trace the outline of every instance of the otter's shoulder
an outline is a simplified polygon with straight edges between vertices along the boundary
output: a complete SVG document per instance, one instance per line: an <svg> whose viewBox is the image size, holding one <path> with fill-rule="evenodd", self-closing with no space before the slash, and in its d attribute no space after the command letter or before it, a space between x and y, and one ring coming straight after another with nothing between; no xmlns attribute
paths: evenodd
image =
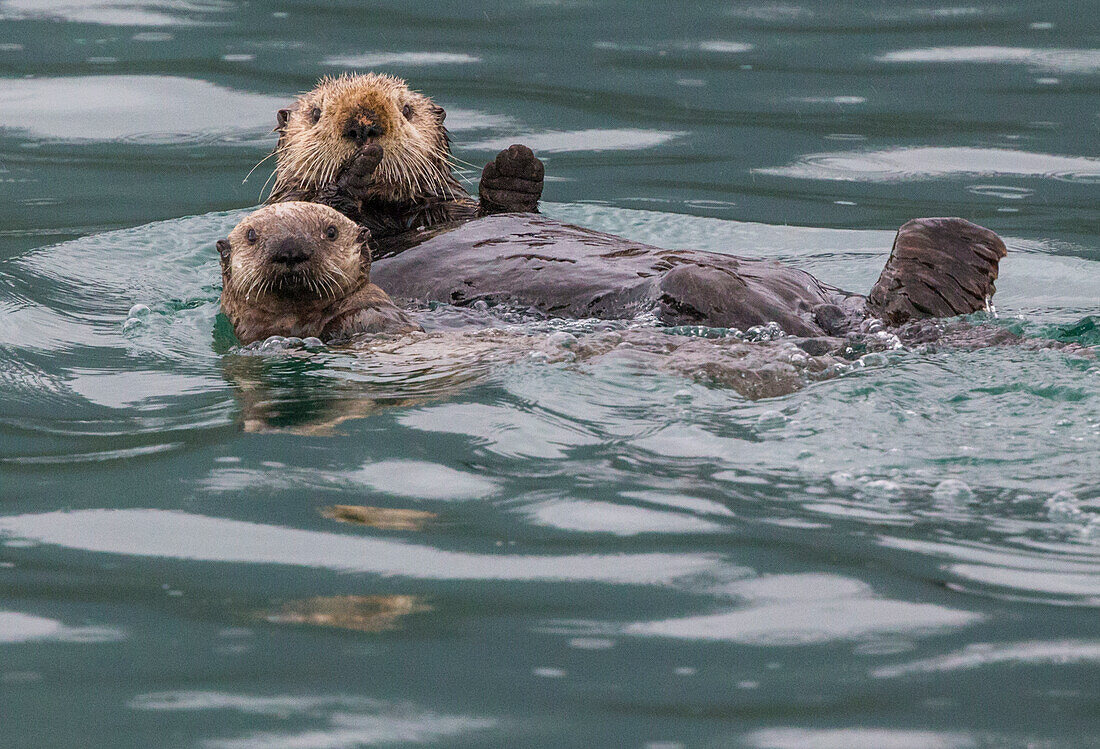
<svg viewBox="0 0 1100 749"><path fill-rule="evenodd" d="M341 302L341 309L325 326L322 332L322 338L329 340L345 339L360 334L400 334L424 330L405 311L392 302L390 296L378 286L372 283L368 283L354 294Z"/></svg>

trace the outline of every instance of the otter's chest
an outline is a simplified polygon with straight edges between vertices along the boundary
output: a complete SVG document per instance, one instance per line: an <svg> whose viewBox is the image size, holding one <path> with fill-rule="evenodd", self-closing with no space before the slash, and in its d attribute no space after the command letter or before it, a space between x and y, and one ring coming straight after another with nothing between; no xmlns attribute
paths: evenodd
<svg viewBox="0 0 1100 749"><path fill-rule="evenodd" d="M391 257L380 259L372 265L371 280L396 298L464 305L478 300L533 308L549 316L615 319L632 318L642 312L655 311L665 323L744 328L775 321L791 334L820 335L822 331L813 321L812 309L832 301L832 293L808 274L773 262L691 250L668 250L559 222L537 214L499 214L467 222Z"/></svg>

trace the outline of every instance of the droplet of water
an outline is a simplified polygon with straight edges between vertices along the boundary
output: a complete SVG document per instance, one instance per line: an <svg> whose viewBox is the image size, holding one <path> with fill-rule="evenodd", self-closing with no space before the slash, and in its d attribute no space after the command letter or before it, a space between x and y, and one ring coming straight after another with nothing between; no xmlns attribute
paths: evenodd
<svg viewBox="0 0 1100 749"><path fill-rule="evenodd" d="M1093 515L1082 529L1081 533L1084 538L1091 540L1100 540L1100 515Z"/></svg>
<svg viewBox="0 0 1100 749"><path fill-rule="evenodd" d="M548 667L540 667L533 669L532 673L536 676L547 678L562 678L566 675L566 671L560 668Z"/></svg>
<svg viewBox="0 0 1100 749"><path fill-rule="evenodd" d="M551 345L567 349L572 347L577 341L577 337L570 333L564 331L560 331L550 335L546 341Z"/></svg>
<svg viewBox="0 0 1100 749"><path fill-rule="evenodd" d="M607 638L589 637L577 637L569 640L569 646L577 649L588 650L602 650L609 649L615 646L615 641Z"/></svg>
<svg viewBox="0 0 1100 749"><path fill-rule="evenodd" d="M883 321L874 317L867 317L860 324L860 332L866 334L873 334L882 331L884 327Z"/></svg>
<svg viewBox="0 0 1100 749"><path fill-rule="evenodd" d="M933 497L938 501L956 503L968 502L974 499L974 494L971 488L964 481L957 479L945 479L938 484L933 491Z"/></svg>
<svg viewBox="0 0 1100 749"><path fill-rule="evenodd" d="M1063 490L1056 493L1046 500L1045 505L1048 517L1053 523L1080 523L1086 519L1080 507L1080 500L1071 492Z"/></svg>
<svg viewBox="0 0 1100 749"><path fill-rule="evenodd" d="M147 316L150 312L150 308L143 304L138 303L133 305L129 310L127 314L127 318L134 318Z"/></svg>
<svg viewBox="0 0 1100 749"><path fill-rule="evenodd" d="M765 411L759 415L757 419L757 426L762 429L775 428L784 425L789 420L781 411Z"/></svg>
<svg viewBox="0 0 1100 749"><path fill-rule="evenodd" d="M897 483L888 479L878 479L867 482L864 486L865 493L875 496L884 497L897 497L901 492L901 486Z"/></svg>
<svg viewBox="0 0 1100 749"><path fill-rule="evenodd" d="M760 342L776 340L782 338L786 335L780 325L777 322L773 321L763 325L752 326L743 333L743 339L749 342Z"/></svg>
<svg viewBox="0 0 1100 749"><path fill-rule="evenodd" d="M285 338L281 336L272 336L267 339L259 346L259 350L263 352L270 352L285 350Z"/></svg>
<svg viewBox="0 0 1100 749"><path fill-rule="evenodd" d="M839 488L851 487L855 480L853 474L846 472L835 472L829 476L830 483Z"/></svg>

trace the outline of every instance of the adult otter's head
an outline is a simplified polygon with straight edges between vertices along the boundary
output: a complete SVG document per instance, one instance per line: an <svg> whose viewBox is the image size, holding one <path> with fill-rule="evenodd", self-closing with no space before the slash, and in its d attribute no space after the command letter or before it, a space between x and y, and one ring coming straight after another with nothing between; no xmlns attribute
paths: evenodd
<svg viewBox="0 0 1100 749"><path fill-rule="evenodd" d="M375 146L382 148L382 159L375 170L365 198L397 202L414 201L430 197L453 197L457 186L451 174L449 139L443 124L446 112L424 95L411 91L403 80L391 76L373 74L347 74L322 79L315 88L299 98L294 106L279 111L276 130L281 134L277 148L276 182L268 202L284 200L291 196L308 197L331 183L362 149Z"/></svg>
<svg viewBox="0 0 1100 749"><path fill-rule="evenodd" d="M228 238L217 242L223 277L223 301L256 303L284 301L307 306L312 302L330 301L369 281L370 254L367 244L369 233L332 208L315 203L287 202L264 207L244 218L230 233Z"/></svg>

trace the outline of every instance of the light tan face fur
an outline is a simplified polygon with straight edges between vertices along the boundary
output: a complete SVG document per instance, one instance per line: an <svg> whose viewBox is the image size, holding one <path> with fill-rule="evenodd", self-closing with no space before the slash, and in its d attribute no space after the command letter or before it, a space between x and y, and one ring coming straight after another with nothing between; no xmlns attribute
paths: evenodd
<svg viewBox="0 0 1100 749"><path fill-rule="evenodd" d="M427 97L410 90L403 80L382 74L345 75L323 78L314 89L299 98L280 130L274 194L293 187L315 189L331 182L364 144L348 135L349 127L373 125L382 132L369 140L383 148L383 158L374 175L373 196L394 200L410 200L427 195L452 197L445 176L450 174L448 138L442 123L446 114Z"/></svg>
<svg viewBox="0 0 1100 749"><path fill-rule="evenodd" d="M355 287L369 280L370 255L365 245L365 232L352 221L333 209L316 203L284 202L263 207L243 219L228 235L228 246L219 242L222 264L224 293L250 301L257 301L267 297L311 298L318 300L339 298ZM279 261L289 256L295 260L291 263Z"/></svg>

